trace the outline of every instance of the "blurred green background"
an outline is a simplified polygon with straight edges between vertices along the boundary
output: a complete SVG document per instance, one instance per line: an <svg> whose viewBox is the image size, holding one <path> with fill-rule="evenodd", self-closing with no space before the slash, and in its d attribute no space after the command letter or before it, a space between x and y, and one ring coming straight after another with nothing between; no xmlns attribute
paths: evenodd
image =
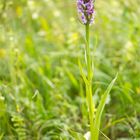
<svg viewBox="0 0 140 140"><path fill-rule="evenodd" d="M77 60L84 57L84 26L79 22L76 7L76 0L0 0L0 140L73 140L69 130L76 131L85 134L89 129L87 112L84 89L84 84L80 75ZM102 119L102 124L101 131L107 135L112 140L118 140L123 138L130 139L140 138L140 18L139 20L140 13L140 0L107 0L96 0L95 6L96 12L95 22L91 27L91 40L90 44L94 57L95 69L93 85L94 97L95 102L98 103L101 95L117 72L119 73L117 81L109 97ZM101 134L99 139L105 140L105 137Z"/></svg>

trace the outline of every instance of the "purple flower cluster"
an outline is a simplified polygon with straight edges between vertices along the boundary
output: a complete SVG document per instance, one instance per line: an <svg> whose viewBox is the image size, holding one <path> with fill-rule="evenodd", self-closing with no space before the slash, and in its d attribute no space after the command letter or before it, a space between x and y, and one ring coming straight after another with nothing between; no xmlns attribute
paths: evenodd
<svg viewBox="0 0 140 140"><path fill-rule="evenodd" d="M93 0L77 0L77 4L78 12L80 16L81 20L83 24L92 24L94 20L94 11L95 13L94 8Z"/></svg>

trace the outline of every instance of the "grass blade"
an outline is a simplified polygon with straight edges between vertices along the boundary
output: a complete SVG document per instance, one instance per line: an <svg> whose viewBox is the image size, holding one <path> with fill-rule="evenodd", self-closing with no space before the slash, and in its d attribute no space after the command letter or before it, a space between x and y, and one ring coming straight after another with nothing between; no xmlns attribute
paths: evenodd
<svg viewBox="0 0 140 140"><path fill-rule="evenodd" d="M82 134L71 130L70 132L74 139L75 140L86 140Z"/></svg>
<svg viewBox="0 0 140 140"><path fill-rule="evenodd" d="M79 59L78 58L78 63L80 71L80 73L85 83L88 83L87 79L83 71L82 65Z"/></svg>
<svg viewBox="0 0 140 140"><path fill-rule="evenodd" d="M109 85L102 97L99 105L97 109L97 110L94 123L94 140L98 140L99 134L99 132L101 120L102 113L104 109L107 97L108 97L108 95L110 92L117 78L118 74L116 76Z"/></svg>

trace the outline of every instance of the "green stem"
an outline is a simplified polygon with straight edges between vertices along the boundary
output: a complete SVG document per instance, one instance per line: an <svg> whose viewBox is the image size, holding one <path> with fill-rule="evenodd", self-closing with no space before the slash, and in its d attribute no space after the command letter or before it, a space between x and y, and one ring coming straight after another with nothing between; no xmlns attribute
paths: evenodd
<svg viewBox="0 0 140 140"><path fill-rule="evenodd" d="M91 58L90 53L89 40L89 26L87 23L86 28L86 56L87 66L88 76L88 80L92 81L91 72L92 72L91 67Z"/></svg>
<svg viewBox="0 0 140 140"><path fill-rule="evenodd" d="M86 91L87 101L89 112L90 128L91 136L91 140L94 140L94 128L93 130L94 126L93 119L94 115L94 111L95 107L92 99L92 74L93 76L92 72L93 74L92 69L92 63L90 51L89 40L89 24L87 24L86 27L86 53L87 69L87 78L88 82L86 84Z"/></svg>

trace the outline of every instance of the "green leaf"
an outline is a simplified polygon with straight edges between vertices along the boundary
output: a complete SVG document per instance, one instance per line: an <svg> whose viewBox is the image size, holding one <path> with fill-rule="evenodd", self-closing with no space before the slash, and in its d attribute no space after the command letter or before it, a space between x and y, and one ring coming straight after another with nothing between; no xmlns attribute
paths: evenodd
<svg viewBox="0 0 140 140"><path fill-rule="evenodd" d="M4 135L4 133L3 133L1 134L0 135L0 140L2 140L2 139Z"/></svg>
<svg viewBox="0 0 140 140"><path fill-rule="evenodd" d="M94 140L98 140L99 134L99 132L101 120L102 113L104 109L107 98L115 82L117 78L118 74L116 76L109 85L102 97L99 105L98 106L95 118L94 123Z"/></svg>
<svg viewBox="0 0 140 140"><path fill-rule="evenodd" d="M88 83L88 81L83 71L82 65L79 59L78 58L78 63L81 75L85 83Z"/></svg>
<svg viewBox="0 0 140 140"><path fill-rule="evenodd" d="M72 136L75 140L86 140L82 134L74 131L70 130L70 132Z"/></svg>
<svg viewBox="0 0 140 140"><path fill-rule="evenodd" d="M77 89L79 85L74 75L66 68L65 69L66 73L68 76L70 80L76 89Z"/></svg>
<svg viewBox="0 0 140 140"><path fill-rule="evenodd" d="M0 93L0 117L5 115L6 110L5 99Z"/></svg>

